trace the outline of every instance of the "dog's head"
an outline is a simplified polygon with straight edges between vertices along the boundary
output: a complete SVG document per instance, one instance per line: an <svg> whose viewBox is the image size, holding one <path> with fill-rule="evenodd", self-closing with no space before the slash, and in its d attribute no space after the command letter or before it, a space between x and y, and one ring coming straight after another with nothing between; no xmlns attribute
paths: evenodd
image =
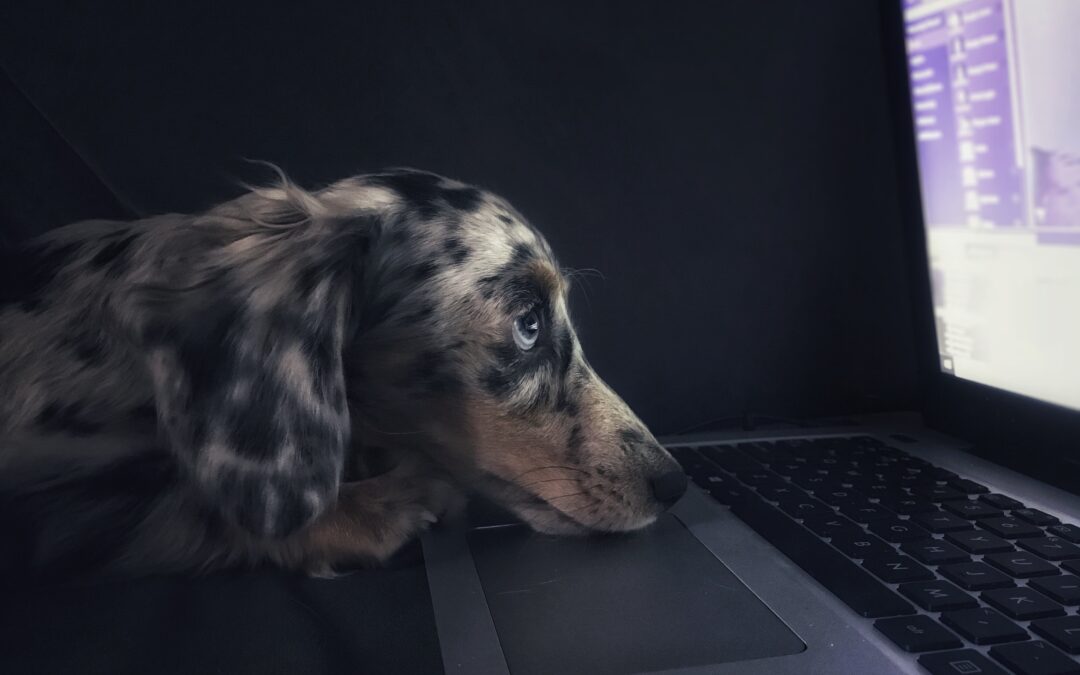
<svg viewBox="0 0 1080 675"><path fill-rule="evenodd" d="M147 349L159 418L189 470L228 519L256 534L284 536L316 518L335 496L350 445L419 452L545 532L619 531L645 526L684 493L684 473L643 424L587 363L567 312L568 283L544 238L500 197L429 173L403 170L350 178L313 193L285 181L217 207L174 233L146 239L148 267L160 266L172 291L146 294L133 311ZM191 266L179 252L202 261Z"/></svg>
<svg viewBox="0 0 1080 675"><path fill-rule="evenodd" d="M642 422L588 364L571 322L567 302L569 283L543 236L506 202L492 194L427 173L397 172L354 179L329 190L326 199L390 204L372 237L365 265L365 302L358 309L356 334L346 352L347 386L356 429L363 441L415 447L543 532L629 530L648 524L683 494L686 484L683 473Z"/></svg>

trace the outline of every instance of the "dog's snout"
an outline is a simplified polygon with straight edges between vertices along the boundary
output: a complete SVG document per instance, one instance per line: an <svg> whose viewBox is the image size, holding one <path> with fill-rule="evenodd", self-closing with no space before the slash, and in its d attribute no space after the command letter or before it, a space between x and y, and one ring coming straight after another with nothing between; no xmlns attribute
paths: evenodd
<svg viewBox="0 0 1080 675"><path fill-rule="evenodd" d="M649 478L650 489L655 498L666 507L671 507L683 496L687 488L687 477L681 469L667 471Z"/></svg>

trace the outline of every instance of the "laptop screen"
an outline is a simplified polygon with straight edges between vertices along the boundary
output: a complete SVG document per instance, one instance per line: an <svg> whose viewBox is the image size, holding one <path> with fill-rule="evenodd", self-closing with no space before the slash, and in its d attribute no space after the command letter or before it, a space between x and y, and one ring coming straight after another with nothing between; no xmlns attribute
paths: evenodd
<svg viewBox="0 0 1080 675"><path fill-rule="evenodd" d="M1080 410L1080 0L903 0L909 77L940 366L948 374Z"/></svg>

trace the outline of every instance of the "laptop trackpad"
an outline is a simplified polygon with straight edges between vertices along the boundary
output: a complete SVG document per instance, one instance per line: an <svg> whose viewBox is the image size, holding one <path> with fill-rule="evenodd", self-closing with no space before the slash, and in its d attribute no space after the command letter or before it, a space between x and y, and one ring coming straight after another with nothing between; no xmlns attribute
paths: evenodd
<svg viewBox="0 0 1080 675"><path fill-rule="evenodd" d="M575 673L618 674L730 662L796 653L806 649L801 640L674 517L667 513L652 527L632 534L581 538L558 538L538 534L521 525L476 529L467 536L503 652L512 673Z"/></svg>

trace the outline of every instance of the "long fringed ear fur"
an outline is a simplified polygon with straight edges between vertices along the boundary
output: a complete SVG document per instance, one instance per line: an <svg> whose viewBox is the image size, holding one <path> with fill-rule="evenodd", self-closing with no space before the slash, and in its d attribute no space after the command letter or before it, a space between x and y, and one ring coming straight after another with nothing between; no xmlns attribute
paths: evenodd
<svg viewBox="0 0 1080 675"><path fill-rule="evenodd" d="M144 288L138 292L141 344L151 374L158 419L181 466L211 508L231 524L259 537L284 537L312 522L335 501L350 434L342 359L348 314L359 280L365 241L364 223L340 224L321 208L317 194L309 193L283 179L278 186L256 190L230 204L195 219L191 225L192 245L184 247L197 263L171 276L185 278L182 287Z"/></svg>

